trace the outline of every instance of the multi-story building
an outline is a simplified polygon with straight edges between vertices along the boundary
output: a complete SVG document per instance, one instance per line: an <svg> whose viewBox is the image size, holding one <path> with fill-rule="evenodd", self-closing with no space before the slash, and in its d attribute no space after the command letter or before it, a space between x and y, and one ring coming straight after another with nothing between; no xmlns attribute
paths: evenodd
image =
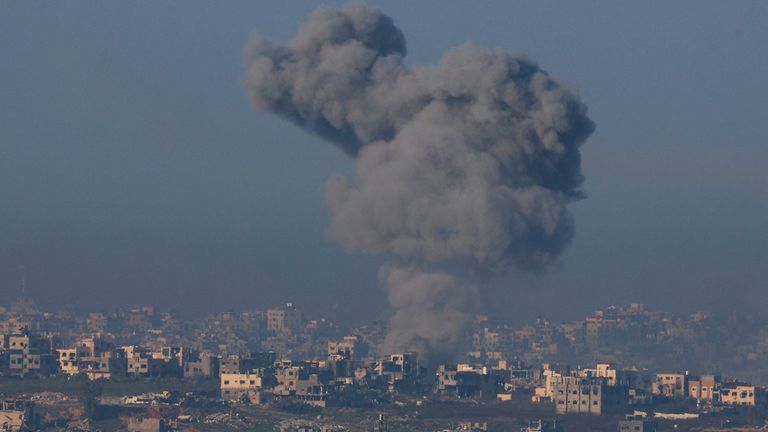
<svg viewBox="0 0 768 432"><path fill-rule="evenodd" d="M654 423L650 421L642 419L628 419L619 421L618 430L620 432L655 432L656 428Z"/></svg>
<svg viewBox="0 0 768 432"><path fill-rule="evenodd" d="M424 373L424 368L420 365L418 353L414 352L406 352L408 353L393 354L388 356L383 360L375 363L374 370L375 374L384 379L388 386L390 391L406 390L415 388L418 384Z"/></svg>
<svg viewBox="0 0 768 432"><path fill-rule="evenodd" d="M225 357L220 360L220 374L233 373L245 373L257 369L268 368L272 366L277 357L276 353L267 351L268 352L258 352L252 353L248 356L231 355Z"/></svg>
<svg viewBox="0 0 768 432"><path fill-rule="evenodd" d="M628 406L628 388L623 386L609 386L605 378L562 377L553 387L554 398L556 413L561 414L584 413L596 415L609 414L623 414L627 412Z"/></svg>
<svg viewBox="0 0 768 432"><path fill-rule="evenodd" d="M127 374L131 376L154 377L161 376L162 372L163 360L155 358L144 348L137 346L125 346L121 348L127 360Z"/></svg>
<svg viewBox="0 0 768 432"><path fill-rule="evenodd" d="M656 375L656 379L651 391L655 395L670 397L686 397L688 389L688 375L681 373L661 373Z"/></svg>
<svg viewBox="0 0 768 432"><path fill-rule="evenodd" d="M220 357L211 353L207 352L200 353L192 352L184 359L183 370L183 374L184 378L191 378L214 377L219 376L220 362Z"/></svg>
<svg viewBox="0 0 768 432"><path fill-rule="evenodd" d="M221 398L227 400L238 401L245 397L251 398L262 389L264 383L263 380L264 377L262 372L255 371L251 373L222 373L220 376L220 382Z"/></svg>
<svg viewBox="0 0 768 432"><path fill-rule="evenodd" d="M727 405L740 405L755 406L757 398L756 386L743 384L726 384L720 390L720 402Z"/></svg>
<svg viewBox="0 0 768 432"><path fill-rule="evenodd" d="M476 398L491 397L495 396L502 387L503 383L503 370L498 370L485 366L462 364L456 365L440 365L436 373L437 377L437 392L442 395L449 396L454 396L460 398Z"/></svg>
<svg viewBox="0 0 768 432"><path fill-rule="evenodd" d="M124 376L127 371L127 359L123 350L115 350L111 345L89 338L78 340L74 348L58 349L58 356L59 371L67 375L85 374L89 379L109 379L115 376Z"/></svg>
<svg viewBox="0 0 768 432"><path fill-rule="evenodd" d="M588 368L579 370L579 376L587 377L604 378L606 379L609 386L622 385L630 387L633 387L637 384L638 376L637 372L633 370L617 369L615 364L612 362L599 362L594 369Z"/></svg>
<svg viewBox="0 0 768 432"><path fill-rule="evenodd" d="M531 400L535 403L554 402L554 385L562 380L565 376L575 376L575 373L571 372L569 367L557 367L549 363L544 363L542 366L541 376L543 380L543 385L535 388Z"/></svg>
<svg viewBox="0 0 768 432"><path fill-rule="evenodd" d="M703 375L700 377L690 377L688 384L688 393L689 397L699 400L710 401L716 401L719 393L720 385L720 377L715 375Z"/></svg>
<svg viewBox="0 0 768 432"><path fill-rule="evenodd" d="M368 348L367 344L363 343L358 336L345 336L341 341L328 341L328 348L327 352L329 357L337 355L347 359L358 359L368 355Z"/></svg>
<svg viewBox="0 0 768 432"><path fill-rule="evenodd" d="M284 307L274 308L268 309L267 314L267 330L277 334L294 334L300 331L303 321L301 312L291 303L287 303Z"/></svg>
<svg viewBox="0 0 768 432"><path fill-rule="evenodd" d="M0 351L4 351L6 355L0 358L4 360L7 359L8 364L3 367L10 375L20 376L35 375L48 375L55 372L57 363L53 345L51 338L45 338L38 334L26 331L16 334L8 334L0 335Z"/></svg>

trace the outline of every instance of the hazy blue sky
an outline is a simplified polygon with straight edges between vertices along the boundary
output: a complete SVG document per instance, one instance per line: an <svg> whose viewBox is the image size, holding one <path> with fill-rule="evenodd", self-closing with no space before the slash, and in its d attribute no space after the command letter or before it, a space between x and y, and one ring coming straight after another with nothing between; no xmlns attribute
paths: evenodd
<svg viewBox="0 0 768 432"><path fill-rule="evenodd" d="M274 39L288 40L316 2L52 2L2 1L0 7L0 295L4 300L19 292L20 266L27 267L29 293L45 306L57 302L84 307L151 304L194 312L216 309L258 307L291 300L304 307L337 308L353 318L385 316L386 294L378 285L377 270L381 258L348 255L326 239L327 213L323 199L324 183L332 172L349 170L352 164L340 151L274 117L252 109L243 91L241 51L249 35L257 30ZM485 291L494 300L488 310L524 319L540 313L551 317L568 308L567 318L614 302L639 302L673 311L768 307L768 54L768 2L507 2L370 2L391 16L407 37L410 64L437 62L446 49L465 42L525 52L553 75L579 90L598 129L583 148L586 199L572 206L578 227L575 241L552 272L542 277L508 276Z"/></svg>

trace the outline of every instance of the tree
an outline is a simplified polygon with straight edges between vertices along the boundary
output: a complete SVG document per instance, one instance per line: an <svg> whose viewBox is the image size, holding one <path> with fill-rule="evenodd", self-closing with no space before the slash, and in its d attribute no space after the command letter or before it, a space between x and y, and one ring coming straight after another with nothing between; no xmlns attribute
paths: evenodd
<svg viewBox="0 0 768 432"><path fill-rule="evenodd" d="M102 394L102 386L96 382L90 380L86 378L87 379L82 380L78 389L78 398L83 407L85 416L88 419L93 419L97 408L97 400Z"/></svg>

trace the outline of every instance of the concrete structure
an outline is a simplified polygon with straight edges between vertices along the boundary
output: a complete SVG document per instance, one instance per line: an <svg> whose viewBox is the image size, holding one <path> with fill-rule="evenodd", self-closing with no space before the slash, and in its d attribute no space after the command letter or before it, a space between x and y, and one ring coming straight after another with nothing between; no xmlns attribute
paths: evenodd
<svg viewBox="0 0 768 432"><path fill-rule="evenodd" d="M129 432L164 432L169 430L166 423L163 419L157 418L131 417L127 420L126 429Z"/></svg>
<svg viewBox="0 0 768 432"><path fill-rule="evenodd" d="M689 397L699 400L710 401L716 401L719 395L720 383L720 377L715 375L703 375L700 377L690 377L688 384L688 393Z"/></svg>
<svg viewBox="0 0 768 432"><path fill-rule="evenodd" d="M239 401L248 398L250 399L263 388L264 380L264 375L260 372L252 373L222 373L220 376L220 389L222 399L233 401Z"/></svg>
<svg viewBox="0 0 768 432"><path fill-rule="evenodd" d="M20 401L3 401L0 405L0 430L5 431L19 432L23 430L30 430L26 428L30 425L30 419L31 415L29 407Z"/></svg>
<svg viewBox="0 0 768 432"><path fill-rule="evenodd" d="M193 378L218 377L220 368L220 357L207 352L202 353L189 353L188 357L184 359L183 370L183 374L184 378Z"/></svg>
<svg viewBox="0 0 768 432"><path fill-rule="evenodd" d="M606 378L593 378L563 377L560 381L554 384L553 389L556 414L570 414L574 413L599 415L606 414L625 414L628 409L628 389L623 386L608 386Z"/></svg>
<svg viewBox="0 0 768 432"><path fill-rule="evenodd" d="M522 428L519 432L561 432L562 429L556 420L546 421L548 420L540 420L530 421L527 426Z"/></svg>
<svg viewBox="0 0 768 432"><path fill-rule="evenodd" d="M331 372L321 367L321 364L317 362L303 362L295 363L287 361L277 367L275 371L275 377L277 381L277 385L273 388L273 395L280 397L287 398L320 407L327 407L328 389L327 385L332 379Z"/></svg>
<svg viewBox="0 0 768 432"><path fill-rule="evenodd" d="M567 368L561 368L557 370L550 363L543 363L542 368L543 386L537 387L534 390L532 398L532 403L541 403L552 402L554 399L554 385L562 380L565 376L576 376Z"/></svg>
<svg viewBox="0 0 768 432"><path fill-rule="evenodd" d="M115 376L124 376L127 371L127 359L123 350L115 350L112 345L93 338L78 339L73 348L57 349L59 370L66 375L71 375L85 374L90 380L101 379L109 379Z"/></svg>
<svg viewBox="0 0 768 432"><path fill-rule="evenodd" d="M394 354L387 356L384 360L377 362L374 366L374 373L385 381L389 388L390 392L409 390L415 388L422 377L425 369L420 365L418 353L414 352L408 352L406 353Z"/></svg>
<svg viewBox="0 0 768 432"><path fill-rule="evenodd" d="M276 353L272 352L259 352L257 353L252 353L248 356L231 355L225 357L220 360L220 374L235 373L245 373L253 370L272 367L274 362L276 361Z"/></svg>
<svg viewBox="0 0 768 432"><path fill-rule="evenodd" d="M502 386L502 375L496 371L486 366L481 366L465 364L458 364L456 365L440 365L436 373L437 379L437 392L444 396L452 396L460 398L475 398L492 397L498 393Z"/></svg>
<svg viewBox="0 0 768 432"><path fill-rule="evenodd" d="M652 387L652 394L669 397L686 397L688 389L688 375L680 373L661 373L656 375L656 379L654 384Z"/></svg>
<svg viewBox="0 0 768 432"><path fill-rule="evenodd" d="M618 432L655 432L656 428L654 423L646 420L640 419L628 419L619 421L618 428Z"/></svg>
<svg viewBox="0 0 768 432"><path fill-rule="evenodd" d="M751 385L737 384L723 386L720 390L720 403L728 405L737 405L756 406L756 397L757 393L755 387Z"/></svg>
<svg viewBox="0 0 768 432"><path fill-rule="evenodd" d="M359 359L368 355L368 346L357 336L346 336L340 341L328 341L328 355L329 357L337 355L347 359Z"/></svg>
<svg viewBox="0 0 768 432"><path fill-rule="evenodd" d="M637 383L638 379L638 375L636 371L632 370L619 370L613 362L604 361L597 364L595 368L591 368L583 369L578 372L578 376L586 377L605 378L609 386L621 385L630 387L634 387Z"/></svg>
<svg viewBox="0 0 768 432"><path fill-rule="evenodd" d="M299 332L303 324L303 320L301 312L291 303L287 303L284 307L267 309L267 330L276 334L284 335L293 334Z"/></svg>
<svg viewBox="0 0 768 432"><path fill-rule="evenodd" d="M0 350L4 351L7 355L0 358L8 361L7 365L3 365L2 369L11 375L23 377L29 375L48 375L55 372L57 365L57 357L53 349L52 339L44 337L39 334L23 331L22 333L14 334L6 334L0 335Z"/></svg>
<svg viewBox="0 0 768 432"><path fill-rule="evenodd" d="M163 360L155 358L142 347L134 346L124 346L122 349L127 360L127 374L131 376L154 377L159 377L162 373Z"/></svg>

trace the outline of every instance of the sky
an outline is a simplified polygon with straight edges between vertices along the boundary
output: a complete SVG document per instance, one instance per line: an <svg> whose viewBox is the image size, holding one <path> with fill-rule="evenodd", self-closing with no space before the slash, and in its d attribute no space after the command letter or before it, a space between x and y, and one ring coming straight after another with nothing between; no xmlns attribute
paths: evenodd
<svg viewBox="0 0 768 432"><path fill-rule="evenodd" d="M327 238L328 212L324 199L326 181L334 172L350 173L353 162L339 150L271 115L253 109L242 85L244 44L255 30L272 39L288 41L317 2L13 2L0 2L0 299L17 298L25 272L27 293L43 306L100 309L151 304L192 314L231 309L254 309L287 302L352 321L386 317L390 312L377 272L385 257L348 254ZM768 308L768 107L767 4L763 2L631 2L447 1L439 3L370 1L401 27L408 45L407 64L436 64L446 50L465 43L526 53L545 70L578 91L597 127L582 149L585 199L570 206L577 224L573 243L546 275L507 274L488 282L482 291L481 310L519 322L541 315L557 320L575 318L608 304L637 302L668 311L752 312Z"/></svg>

